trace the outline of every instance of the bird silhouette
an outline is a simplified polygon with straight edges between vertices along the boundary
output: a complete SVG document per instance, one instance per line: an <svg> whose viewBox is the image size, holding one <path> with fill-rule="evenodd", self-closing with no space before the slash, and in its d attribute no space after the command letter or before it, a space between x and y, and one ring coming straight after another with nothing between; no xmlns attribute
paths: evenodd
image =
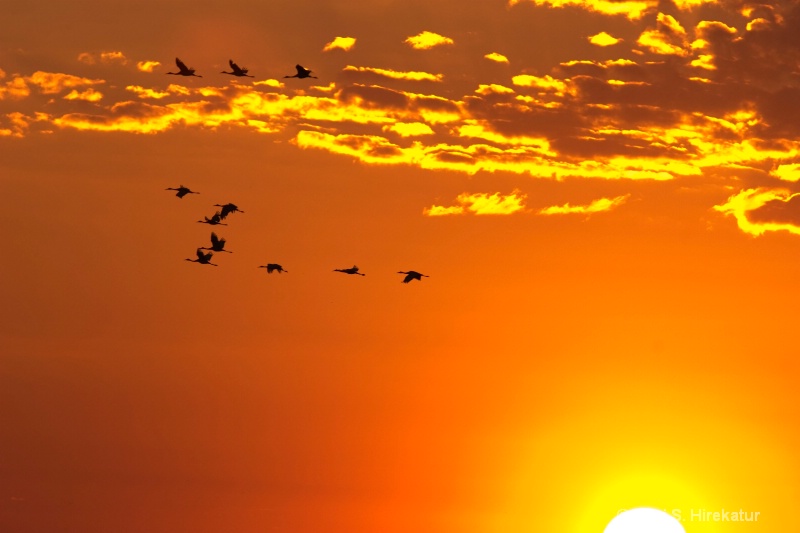
<svg viewBox="0 0 800 533"><path fill-rule="evenodd" d="M276 271L279 273L287 272L288 274L288 271L284 270L281 265L272 263L268 263L267 265L260 266L257 268L265 268L267 269L267 273L270 274L274 271Z"/></svg>
<svg viewBox="0 0 800 533"><path fill-rule="evenodd" d="M241 211L235 204L231 203L225 204L215 204L213 205L222 208L219 214L221 220L226 218L230 214L236 212L244 213L244 211Z"/></svg>
<svg viewBox="0 0 800 533"><path fill-rule="evenodd" d="M223 252L232 253L231 251L223 249L227 241L224 238L220 239L213 231L210 236L211 242L211 247L203 247L200 249L207 250L211 250L215 252Z"/></svg>
<svg viewBox="0 0 800 533"><path fill-rule="evenodd" d="M218 266L218 265L210 262L211 258L212 258L213 254L212 252L204 253L201 248L196 249L197 259L193 259L185 258L186 261L196 262L200 264L205 264L214 266Z"/></svg>
<svg viewBox="0 0 800 533"><path fill-rule="evenodd" d="M335 272L340 272L348 274L354 274L362 276L365 276L365 274L359 272L358 273L359 269L358 267L354 265L353 267L345 269L334 269Z"/></svg>
<svg viewBox="0 0 800 533"><path fill-rule="evenodd" d="M422 277L430 277L415 271L397 272L406 275L402 282L404 283L408 283L413 280L421 280Z"/></svg>
<svg viewBox="0 0 800 533"><path fill-rule="evenodd" d="M164 190L172 190L177 191L176 196L182 199L185 195L190 194L199 194L198 192L192 191L187 187L181 185L177 188L167 188Z"/></svg>
<svg viewBox="0 0 800 533"><path fill-rule="evenodd" d="M229 64L232 70L231 72L223 71L221 73L235 76L240 77L255 77L248 74L248 69L240 67L235 63L231 60L229 60Z"/></svg>
<svg viewBox="0 0 800 533"><path fill-rule="evenodd" d="M296 67L297 73L291 76L287 75L283 78L317 78L316 76L312 76L311 73L312 71L301 66L301 65L297 64Z"/></svg>
<svg viewBox="0 0 800 533"><path fill-rule="evenodd" d="M222 217L219 211L218 211L210 218L204 216L204 220L198 220L197 223L204 223L212 225L228 225L221 222Z"/></svg>
<svg viewBox="0 0 800 533"><path fill-rule="evenodd" d="M176 64L179 70L178 72L167 72L166 74L186 76L191 76L202 77L202 76L195 74L195 69L186 67L186 65L178 58L176 58Z"/></svg>

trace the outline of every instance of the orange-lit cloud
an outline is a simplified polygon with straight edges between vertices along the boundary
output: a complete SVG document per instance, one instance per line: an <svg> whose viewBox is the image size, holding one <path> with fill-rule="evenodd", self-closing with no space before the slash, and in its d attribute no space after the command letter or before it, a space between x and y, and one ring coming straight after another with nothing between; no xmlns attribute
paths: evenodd
<svg viewBox="0 0 800 533"><path fill-rule="evenodd" d="M601 198L593 201L586 205L577 205L573 206L568 203L560 206L552 206L541 209L539 213L545 215L570 214L589 214L609 211L623 204L627 200L630 195L624 195L611 198Z"/></svg>
<svg viewBox="0 0 800 533"><path fill-rule="evenodd" d="M416 35L408 37L404 42L416 49L429 49L437 46L446 45L450 45L454 43L453 39L428 31L424 31Z"/></svg>
<svg viewBox="0 0 800 533"><path fill-rule="evenodd" d="M126 90L133 92L140 98L162 99L172 94L168 91L159 91L139 86L127 86Z"/></svg>
<svg viewBox="0 0 800 533"><path fill-rule="evenodd" d="M351 37L340 37L338 36L334 38L334 40L329 42L323 47L323 51L325 52L337 49L348 51L353 48L356 42L356 39Z"/></svg>
<svg viewBox="0 0 800 533"><path fill-rule="evenodd" d="M274 88L281 88L285 86L285 84L275 79L266 79L268 80L254 81L253 84L255 86L262 85Z"/></svg>
<svg viewBox="0 0 800 533"><path fill-rule="evenodd" d="M415 71L396 71L388 69L369 67L359 67L348 65L342 70L352 72L366 72L376 74L376 75L392 79L397 79L415 81L431 81L440 82L443 78L443 74L433 74L425 72Z"/></svg>
<svg viewBox="0 0 800 533"><path fill-rule="evenodd" d="M685 10L690 10L697 7L707 4L715 4L719 3L719 0L672 0L675 5L678 9Z"/></svg>
<svg viewBox="0 0 800 533"><path fill-rule="evenodd" d="M100 58L102 62L110 63L114 62L122 64L127 64L127 59L123 53L119 51L110 51L106 52L100 52Z"/></svg>
<svg viewBox="0 0 800 533"><path fill-rule="evenodd" d="M30 89L26 83L24 78L16 76L14 78L0 85L0 100L3 100L7 98L16 99L24 98L30 95ZM1 79L5 78L5 73L0 70L2 73Z"/></svg>
<svg viewBox="0 0 800 533"><path fill-rule="evenodd" d="M782 180L792 182L800 181L800 164L796 163L789 164L779 164L777 167L770 171L770 174Z"/></svg>
<svg viewBox="0 0 800 533"><path fill-rule="evenodd" d="M452 206L432 206L423 210L423 214L429 216L440 216L471 213L477 215L510 215L524 210L525 195L515 191L508 195L481 193L464 193L459 195L456 200L458 205Z"/></svg>
<svg viewBox="0 0 800 533"><path fill-rule="evenodd" d="M658 0L622 0L618 1L612 0L508 0L511 6L527 1L532 2L538 6L547 6L555 8L561 8L571 6L580 7L587 10L607 15L623 15L632 20L637 20L643 17L647 11L656 8L658 4Z"/></svg>
<svg viewBox="0 0 800 533"><path fill-rule="evenodd" d="M97 102L103 98L103 94L91 88L88 88L83 91L79 91L76 89L74 89L69 93L62 98L69 100L80 100L92 102Z"/></svg>
<svg viewBox="0 0 800 533"><path fill-rule="evenodd" d="M162 64L158 61L138 61L137 64L137 69L142 72L153 72L153 70Z"/></svg>
<svg viewBox="0 0 800 533"><path fill-rule="evenodd" d="M622 41L622 39L616 38L605 32L600 32L600 33L593 35L588 38L590 43L597 46L604 47L611 46L616 44Z"/></svg>
<svg viewBox="0 0 800 533"><path fill-rule="evenodd" d="M735 218L739 227L743 232L755 236L762 236L765 232L784 231L800 235L800 193L792 193L786 189L762 188L743 190L729 198L725 204L718 206L714 206L714 209Z"/></svg>
<svg viewBox="0 0 800 533"><path fill-rule="evenodd" d="M502 63L509 63L509 61L507 57L501 54L494 52L487 54L484 56L485 58L495 62Z"/></svg>
<svg viewBox="0 0 800 533"><path fill-rule="evenodd" d="M91 65L96 64L98 61L104 63L112 63L127 64L127 59L123 52L119 51L105 51L98 54L88 52L84 52L78 55L78 61Z"/></svg>
<svg viewBox="0 0 800 533"><path fill-rule="evenodd" d="M9 124L7 126L2 123L2 117L0 117L0 137L15 137L20 138L25 136L29 128L29 124L37 119L25 116L24 114L17 112L13 112L4 116L8 119Z"/></svg>
<svg viewBox="0 0 800 533"><path fill-rule="evenodd" d="M563 80L555 78L549 75L542 76L542 77L531 75L522 74L511 77L513 85L535 88L544 91L549 91L554 93L560 97L570 91L570 80Z"/></svg>
<svg viewBox="0 0 800 533"><path fill-rule="evenodd" d="M399 122L391 125L382 126L383 131L391 131L403 137L411 137L423 135L430 135L434 133L433 129L426 124L418 122L406 123Z"/></svg>
<svg viewBox="0 0 800 533"><path fill-rule="evenodd" d="M43 94L56 94L67 88L74 88L102 84L106 82L103 80L86 78L62 73L54 73L38 71L28 77L24 78L25 81L38 87Z"/></svg>
<svg viewBox="0 0 800 533"><path fill-rule="evenodd" d="M649 50L650 52L663 55L670 55L685 56L690 54L689 50L690 46L685 29L680 24L673 16L659 13L657 17L657 28L652 30L647 30L643 32L637 40L637 44Z"/></svg>

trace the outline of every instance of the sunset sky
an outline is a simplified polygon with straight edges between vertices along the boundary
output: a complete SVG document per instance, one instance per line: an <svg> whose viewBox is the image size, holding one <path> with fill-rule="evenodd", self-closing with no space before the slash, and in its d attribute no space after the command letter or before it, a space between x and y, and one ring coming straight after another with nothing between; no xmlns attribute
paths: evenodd
<svg viewBox="0 0 800 533"><path fill-rule="evenodd" d="M4 229L0 281L0 532L11 533L599 533L621 509L648 506L679 516L687 533L800 532L800 446L797 330L800 262L800 1L723 0L186 0L3 1L0 46L0 220ZM209 244L211 230L227 240L228 253L214 253L216 267L184 261ZM754 522L702 520L703 512L759 512ZM230 201L242 209L215 227L197 223ZM410 269L430 276L404 285L398 272ZM227 75L229 59L249 70L250 78ZM176 56L200 76L176 76ZM181 185L200 193L179 198L169 189ZM317 78L292 78L297 63ZM333 272L356 264L365 277ZM280 263L287 272L267 274L265 264Z"/></svg>

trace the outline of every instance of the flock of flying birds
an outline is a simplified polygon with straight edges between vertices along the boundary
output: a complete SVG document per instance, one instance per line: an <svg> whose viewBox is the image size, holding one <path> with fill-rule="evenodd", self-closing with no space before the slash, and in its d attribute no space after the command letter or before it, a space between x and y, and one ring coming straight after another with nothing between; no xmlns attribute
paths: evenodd
<svg viewBox="0 0 800 533"><path fill-rule="evenodd" d="M187 67L185 63L178 58L176 58L176 64L178 68L178 72L168 72L165 74L175 75L201 77L203 76L196 74L196 69ZM231 68L231 72L223 71L220 73L241 77L255 77L249 74L248 75L249 70L239 66L231 60L228 61ZM311 76L312 71L303 67L299 64L295 66L297 73L291 76L287 75L283 78L317 78L317 76Z"/></svg>
<svg viewBox="0 0 800 533"><path fill-rule="evenodd" d="M185 260L205 265L219 266L211 261L214 252L233 253L224 249L226 240L217 236L215 232L211 232L211 247L199 247L196 251L197 258ZM207 217L197 222L214 226L219 225L228 225L222 222L231 214L236 212L243 213L234 203L213 205L220 208L211 218ZM176 64L179 72L167 72L167 74L176 75L202 77L196 73L195 69L187 67L180 59L176 57ZM233 60L229 60L230 72L224 71L220 73L241 77L255 77L248 74L249 70L236 64ZM291 76L287 75L283 78L318 78L311 75L312 71L298 64L295 68L297 72ZM412 270L397 272L405 275L402 283L408 283L413 280L420 280L428 276ZM177 191L176 196L181 199L188 194L200 194L182 185L176 188L172 187L165 189ZM280 264L268 263L257 268L266 268L268 274L275 272L282 273L287 271ZM335 272L340 272L351 275L366 276L360 272L358 267L354 265L353 267L342 269L334 269Z"/></svg>
<svg viewBox="0 0 800 533"><path fill-rule="evenodd" d="M210 236L211 246L200 247L196 248L196 259L185 258L185 260L203 265L220 266L211 262L214 252L225 253L233 253L225 248L226 240L212 231ZM232 203L214 204L215 207L220 207L211 218L205 216L196 222L215 226L228 224L221 222L233 213L245 213ZM412 270L397 272L405 275L402 283L408 283L413 280L420 280L428 276ZM176 196L181 199L188 194L200 194L183 185L177 187L169 187L164 190L177 191ZM281 273L288 272L278 263L268 263L257 268L266 268L268 274L275 272ZM332 270L336 272L340 272L351 275L366 276L359 271L359 267L355 265L349 268Z"/></svg>

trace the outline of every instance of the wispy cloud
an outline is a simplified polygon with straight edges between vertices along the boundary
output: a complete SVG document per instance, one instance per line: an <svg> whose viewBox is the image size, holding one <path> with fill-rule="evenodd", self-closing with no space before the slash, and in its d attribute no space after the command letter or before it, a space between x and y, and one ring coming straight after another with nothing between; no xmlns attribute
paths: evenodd
<svg viewBox="0 0 800 533"><path fill-rule="evenodd" d="M438 46L455 44L452 39L430 31L425 31L413 36L409 36L404 42L416 49L424 50L425 49L429 49Z"/></svg>
<svg viewBox="0 0 800 533"><path fill-rule="evenodd" d="M601 198L593 201L586 205L571 205L568 203L558 206L550 206L542 209L538 212L543 215L585 214L589 214L610 211L626 202L630 195L624 195L611 198Z"/></svg>
<svg viewBox="0 0 800 533"><path fill-rule="evenodd" d="M350 72L363 72L375 74L386 78L416 81L430 81L439 82L443 80L443 74L434 74L426 72L416 71L398 71L387 69L372 67L360 67L348 65L342 70Z"/></svg>
<svg viewBox="0 0 800 533"><path fill-rule="evenodd" d="M477 215L508 215L523 211L526 195L515 191L505 196L498 192L493 194L483 193L462 193L456 199L457 206L432 206L423 210L423 214L429 216L439 216L471 213Z"/></svg>
<svg viewBox="0 0 800 533"><path fill-rule="evenodd" d="M621 15L633 20L641 19L647 11L657 8L658 4L658 0L621 0L617 1L613 0L508 0L511 6L525 2L531 2L539 6L547 6L555 8L561 8L569 6L579 7L591 11L607 15Z"/></svg>
<svg viewBox="0 0 800 533"><path fill-rule="evenodd" d="M715 210L735 218L739 229L748 234L755 236L760 236L767 232L784 231L800 235L800 193L792 193L786 189L775 189L764 187L744 190L728 198L727 202L718 206L713 206Z"/></svg>
<svg viewBox="0 0 800 533"><path fill-rule="evenodd" d="M62 98L69 100L81 100L91 102L98 102L103 98L103 94L91 88L80 91L74 89L69 93Z"/></svg>
<svg viewBox="0 0 800 533"><path fill-rule="evenodd" d="M124 65L127 64L128 60L124 53L120 51L104 51L98 53L84 52L79 54L77 58L79 62L86 64L93 65L99 62L104 63L116 63Z"/></svg>
<svg viewBox="0 0 800 533"><path fill-rule="evenodd" d="M399 122L394 124L388 125L382 127L383 131L393 132L403 137L414 137L424 135L431 135L435 133L432 128L426 124L418 122L406 123Z"/></svg>

